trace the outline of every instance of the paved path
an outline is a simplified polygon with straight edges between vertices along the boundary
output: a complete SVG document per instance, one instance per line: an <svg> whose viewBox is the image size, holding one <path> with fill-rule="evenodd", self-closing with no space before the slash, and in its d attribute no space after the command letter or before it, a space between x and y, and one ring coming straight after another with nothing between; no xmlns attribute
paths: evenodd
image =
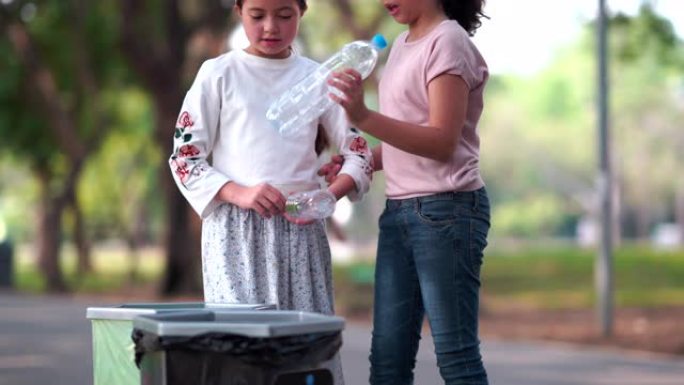
<svg viewBox="0 0 684 385"><path fill-rule="evenodd" d="M89 321L85 319L85 309L89 306L103 306L97 303L88 303L61 298L16 296L0 292L0 385L65 385L92 384L91 338ZM484 341L483 352L492 385L684 385L684 359L630 354L558 344ZM348 385L367 384L368 370L367 358L371 332L364 325L350 324L344 334L345 341L341 352ZM432 350L432 340L426 336L421 343L416 372L416 385L441 384Z"/></svg>

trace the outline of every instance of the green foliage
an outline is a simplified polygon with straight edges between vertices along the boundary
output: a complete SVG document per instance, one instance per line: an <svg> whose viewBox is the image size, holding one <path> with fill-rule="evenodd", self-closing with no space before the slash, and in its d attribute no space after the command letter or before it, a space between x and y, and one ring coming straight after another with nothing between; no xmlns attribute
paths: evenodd
<svg viewBox="0 0 684 385"><path fill-rule="evenodd" d="M499 204L492 217L492 225L491 234L495 237L499 235L519 237L551 237L560 233L564 223L564 218L569 216L564 200L556 195L542 191L531 191L526 198L504 201ZM566 212L565 216L558 215L558 212Z"/></svg>
<svg viewBox="0 0 684 385"><path fill-rule="evenodd" d="M150 113L151 103L147 95L138 89L128 89L117 92L115 102L116 119L113 132L103 144L100 152L89 161L79 185L80 204L87 218L91 234L95 239L112 238L124 238L133 232L133 227L141 211L145 209L160 209L154 205L158 200L155 195L159 165L163 163L162 158L153 142L152 135L154 121Z"/></svg>
<svg viewBox="0 0 684 385"><path fill-rule="evenodd" d="M493 203L493 235L529 237L566 234L591 203L596 165L596 119L594 111L596 81L594 32L591 23L578 41L561 48L548 68L531 76L493 76L488 84L483 119L481 123L482 169ZM150 216L158 222L160 210L155 173L166 172L163 155L152 149L153 111L149 95L131 85L138 81L121 57L119 36L121 19L120 3L112 1L85 2L85 7L77 8L69 1L38 1L36 17L27 24L40 49L42 59L56 75L61 103L74 111L81 137L87 140L97 135L96 108L105 110L106 126L114 132L87 164L78 191L91 233L95 237L118 237L131 231L139 207L151 210ZM683 165L684 137L680 131L684 113L681 96L684 82L683 48L670 23L646 4L636 17L616 15L611 22L611 100L615 166L627 211L650 213L650 223L672 217L672 201ZM39 165L50 165L58 180L69 168L43 113L36 105L36 93L5 35L0 38L0 152L11 155L11 162L3 164L0 207L23 238L31 221L24 220L37 204L37 186L25 175ZM302 36L309 56L322 60L354 38L352 30L347 30L332 1L315 1L302 21ZM354 227L368 234L382 205L382 175L377 175L372 196L357 207ZM386 11L376 2L352 0L353 18L361 27L369 25ZM143 30L160 38L152 50L167 50L164 34L166 20L150 16ZM96 98L88 97L83 87L83 62L88 62L101 88ZM406 28L384 15L378 29L391 42ZM205 2L182 1L182 17L195 20ZM151 15L158 14L166 2L155 0L145 5ZM377 107L375 94L367 92L368 106ZM378 142L370 137L371 146Z"/></svg>
<svg viewBox="0 0 684 385"><path fill-rule="evenodd" d="M621 14L615 15L609 26L614 30L612 43L614 44L616 55L620 62L628 63L638 61L646 57L653 57L659 62L668 67L682 65L682 53L678 47L681 43L678 39L671 22L656 13L650 3L644 3L641 7L637 17L631 17Z"/></svg>
<svg viewBox="0 0 684 385"><path fill-rule="evenodd" d="M572 247L543 245L534 247L513 247L506 249L499 247L486 251L481 280L485 306L492 308L503 306L518 306L545 309L568 309L591 308L595 303L594 270L596 251ZM662 251L636 246L619 248L614 256L616 305L620 307L632 306L641 307L684 306L684 283L681 278L684 274L684 251ZM334 273L336 300L344 310L351 309L358 313L368 312L372 303L372 279L375 265L363 262L351 265L335 266Z"/></svg>
<svg viewBox="0 0 684 385"><path fill-rule="evenodd" d="M33 209L35 202L39 202L38 187L34 180L28 177L30 173L28 165L6 153L0 154L0 174L2 177L0 181L0 221L4 220L7 230L9 238L14 242L26 242L31 235L33 230Z"/></svg>
<svg viewBox="0 0 684 385"><path fill-rule="evenodd" d="M0 39L0 54L4 58L0 63L0 150L11 153L12 155L31 160L31 165L46 163L58 155L54 144L54 138L51 133L46 127L47 123L36 108L29 103L35 95L25 82L26 71L14 54L9 42L4 39Z"/></svg>
<svg viewBox="0 0 684 385"><path fill-rule="evenodd" d="M552 63L542 71L526 78L509 75L493 77L486 95L485 110L481 124L482 150L482 169L493 199L494 232L501 235L548 235L549 229L561 230L591 209L597 165L595 98L597 85L594 33L591 23L580 40L558 51ZM684 67L681 60L684 46L676 37L669 22L646 5L636 17L617 15L611 23L610 69L612 149L616 179L622 193L625 212L633 210L649 217L641 221L653 223L671 218L672 201L677 185L676 170L684 169L684 137L679 124L684 120L684 105L680 102Z"/></svg>
<svg viewBox="0 0 684 385"><path fill-rule="evenodd" d="M96 123L93 111L97 110L97 97L88 93L84 75L92 71L92 83L103 88L120 84L127 74L117 47L116 20L113 15L111 2L99 2L78 7L68 1L49 1L38 4L36 16L25 25L33 40L42 65L53 74L59 93L59 103L69 111L75 111L79 130L85 139L95 136ZM4 98L0 112L0 122L8 122L0 126L5 145L16 147L18 152L25 151L28 158L40 156L44 158L59 150L47 122L40 109L39 96L29 79L29 74L18 59L8 40L3 37L0 41L0 52L7 61L3 61L0 73L0 97ZM10 135L5 135L5 130L10 131Z"/></svg>
<svg viewBox="0 0 684 385"><path fill-rule="evenodd" d="M335 291L335 304L337 312L350 316L357 314L367 314L373 306L373 297L374 265L369 263L359 263L351 265L335 265L333 268L333 276Z"/></svg>
<svg viewBox="0 0 684 385"><path fill-rule="evenodd" d="M330 55L338 50L345 44L355 39L354 31L347 29L342 16L331 0L309 2L309 9L302 19L301 30L300 34L305 41L308 49L306 55L319 60L327 59ZM370 34L369 38L376 33L383 33L391 44L392 39L405 28L392 20L387 16L384 8L378 3L365 0L351 0L353 14L352 18L357 25L361 27L369 26L377 17L383 17L379 30L368 31Z"/></svg>
<svg viewBox="0 0 684 385"><path fill-rule="evenodd" d="M512 301L526 302L530 305L547 308L590 308L594 302L593 268L596 255L596 251L570 248L540 248L508 252L499 250L487 253L483 273L483 287L485 294L501 302ZM616 305L621 306L645 306L684 305L684 285L681 279L684 274L684 254L680 252L666 252L636 246L621 248L616 251L614 259L615 273Z"/></svg>
<svg viewBox="0 0 684 385"><path fill-rule="evenodd" d="M151 109L145 95L133 95L124 85L132 80L119 52L117 3L108 1L78 4L68 1L49 1L38 4L36 16L25 24L37 51L40 64L51 73L57 84L60 106L74 119L78 137L92 150L97 150L99 137L104 137L102 130L117 130L118 147L123 149L142 142L149 146ZM32 82L28 70L20 61L9 40L4 35L0 40L0 54L8 60L0 61L0 149L10 152L15 162L22 166L23 178L18 184L31 185L29 173L38 169L47 170L53 178L50 184L50 194L60 190L65 176L71 166L55 136L39 93ZM16 189L7 191L3 200L17 203L23 214L23 221L11 219L13 227L23 238L30 235L28 216L33 216L39 200L34 185L31 195ZM80 200L91 203L85 210L87 221L96 224L104 222L92 202L100 200L107 204L120 204L120 202L105 199L84 187ZM100 176L81 183L96 186L109 185L111 191L118 191L111 184L115 178L102 178L103 174L122 175L104 167L94 173ZM112 211L102 214L108 216L107 228L118 229L124 227L121 211L109 205ZM138 161L149 161L148 154L136 149ZM129 191L129 200L137 202L141 199L136 195L143 192ZM121 117L137 114L145 117L126 122ZM126 186L127 179L120 177L118 186ZM141 166L149 174L150 165ZM8 213L12 219L18 216L14 213ZM133 171L133 179L141 177ZM133 107L143 111L130 112ZM128 138L122 143L121 134Z"/></svg>
<svg viewBox="0 0 684 385"><path fill-rule="evenodd" d="M163 269L163 259L160 249L141 249L138 256L139 261L136 277L131 277L132 257L126 249L116 245L112 247L100 247L93 255L94 272L80 277L76 272L76 258L75 251L71 246L64 247L61 265L71 290L81 293L110 293L129 289L136 286L148 286L158 281ZM23 292L39 293L45 290L44 278L38 273L37 267L29 253L28 249L24 247L18 247L16 251L15 282L16 288Z"/></svg>
<svg viewBox="0 0 684 385"><path fill-rule="evenodd" d="M680 126L684 116L684 108L678 95L684 77L683 44L675 35L671 23L654 13L649 5L644 5L637 17L629 18L618 16L614 22L616 32L613 38L615 61L613 68L613 100L614 116L614 131L617 165L624 187L624 201L636 211L653 218L648 222L652 223L660 217L667 218L677 186L677 171L683 167L681 154L684 150L684 141Z"/></svg>

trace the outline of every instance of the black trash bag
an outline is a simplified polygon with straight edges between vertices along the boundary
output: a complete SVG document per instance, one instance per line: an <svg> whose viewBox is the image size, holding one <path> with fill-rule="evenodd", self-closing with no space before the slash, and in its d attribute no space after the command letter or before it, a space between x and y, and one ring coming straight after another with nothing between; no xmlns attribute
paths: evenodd
<svg viewBox="0 0 684 385"><path fill-rule="evenodd" d="M169 336L159 336L137 329L133 329L132 338L135 343L135 362L139 369L144 354L160 351L179 351L213 353L229 356L238 360L245 364L261 367L288 367L298 365L302 363L315 364L330 360L338 351L342 344L341 332L323 333L315 333L302 335L279 337L257 338L221 333L209 333L191 337Z"/></svg>

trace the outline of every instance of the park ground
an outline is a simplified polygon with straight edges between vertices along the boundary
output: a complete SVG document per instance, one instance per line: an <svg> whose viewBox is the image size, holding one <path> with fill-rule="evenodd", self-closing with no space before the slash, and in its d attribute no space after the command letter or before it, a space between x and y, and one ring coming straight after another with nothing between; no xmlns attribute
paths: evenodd
<svg viewBox="0 0 684 385"><path fill-rule="evenodd" d="M504 340L550 340L673 355L684 354L684 298L684 251L661 251L635 245L619 248L615 254L615 306L613 336L602 338L594 302L593 267L595 252L566 246L544 247L507 247L505 252L495 248L486 254L482 280L481 333L483 337ZM202 297L166 298L157 295L157 284L161 269L160 251L153 249L142 250L139 256L138 269L134 276L129 273L130 260L119 246L98 247L94 255L95 272L79 277L72 272L72 251L66 248L64 266L74 297L95 298L104 303L145 302L180 300L200 300ZM355 322L371 322L373 262L358 262L335 266L336 306L340 314ZM19 293L40 293L41 281L30 258L31 248L20 247L17 254L16 286Z"/></svg>

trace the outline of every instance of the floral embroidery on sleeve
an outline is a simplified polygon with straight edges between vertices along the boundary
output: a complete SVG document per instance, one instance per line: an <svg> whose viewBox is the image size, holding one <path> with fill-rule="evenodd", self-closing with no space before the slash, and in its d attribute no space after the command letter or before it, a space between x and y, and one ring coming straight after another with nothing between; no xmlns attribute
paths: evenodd
<svg viewBox="0 0 684 385"><path fill-rule="evenodd" d="M203 159L199 156L201 152L194 144L186 144L191 141L194 136L189 132L194 123L188 111L184 111L179 118L175 131L174 138L175 148L170 160L174 170L184 187L190 176L199 176L202 172L206 171L206 167L200 162Z"/></svg>
<svg viewBox="0 0 684 385"><path fill-rule="evenodd" d="M183 143L188 143L192 138L192 134L185 131L190 131L189 127L193 127L194 123L191 118L189 113L186 111L181 114L181 115L177 123L174 136L176 140L182 139Z"/></svg>
<svg viewBox="0 0 684 385"><path fill-rule="evenodd" d="M184 145L179 148L178 152L178 156L183 158L192 157L196 156L200 154L200 150L196 147L194 145L188 144L189 145Z"/></svg>
<svg viewBox="0 0 684 385"><path fill-rule="evenodd" d="M371 159L364 167L364 171L369 178L370 179L372 180L373 176L373 171L375 167L374 162L375 164L375 159Z"/></svg>
<svg viewBox="0 0 684 385"><path fill-rule="evenodd" d="M362 137L360 136L356 136L352 141L349 147L351 151L361 154L365 154L366 153L368 149L366 140Z"/></svg>
<svg viewBox="0 0 684 385"><path fill-rule="evenodd" d="M188 169L187 164L183 159L172 158L171 163L174 171L183 185L184 185L189 177L190 173Z"/></svg>
<svg viewBox="0 0 684 385"><path fill-rule="evenodd" d="M373 176L374 162L371 152L366 139L362 136L356 128L352 127L350 129L352 135L348 136L349 143L348 148L352 155L360 158L364 160L362 167L363 172L371 181Z"/></svg>
<svg viewBox="0 0 684 385"><path fill-rule="evenodd" d="M191 119L190 114L186 111L181 114L181 115L177 124L183 128L185 128L190 127L194 125L194 123Z"/></svg>

